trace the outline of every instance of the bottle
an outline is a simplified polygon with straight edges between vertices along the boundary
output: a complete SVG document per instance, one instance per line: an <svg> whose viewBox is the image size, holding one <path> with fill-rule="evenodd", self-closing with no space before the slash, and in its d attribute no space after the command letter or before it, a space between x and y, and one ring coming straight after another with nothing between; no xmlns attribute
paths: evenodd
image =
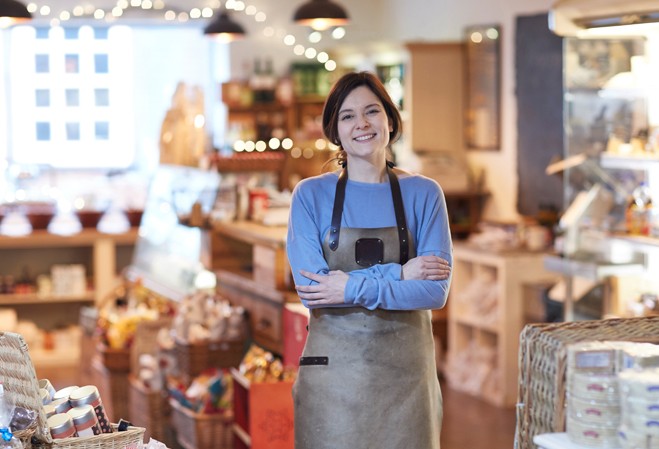
<svg viewBox="0 0 659 449"><path fill-rule="evenodd" d="M261 64L261 60L257 58L254 63L254 69L249 81L249 85L252 92L253 99L254 103L264 103L262 80L263 78Z"/></svg>
<svg viewBox="0 0 659 449"><path fill-rule="evenodd" d="M650 190L646 183L642 182L634 189L626 211L627 230L630 235L650 235L650 223L652 208L652 202Z"/></svg>

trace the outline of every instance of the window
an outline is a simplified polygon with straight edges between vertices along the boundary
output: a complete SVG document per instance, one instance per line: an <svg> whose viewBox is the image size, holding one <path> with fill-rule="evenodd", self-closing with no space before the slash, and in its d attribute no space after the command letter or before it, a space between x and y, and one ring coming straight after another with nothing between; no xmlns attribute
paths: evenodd
<svg viewBox="0 0 659 449"><path fill-rule="evenodd" d="M99 171L128 169L151 171L158 165L161 128L166 112L170 109L178 83L200 87L204 92L208 126L217 146L224 143L225 111L217 97L218 84L230 77L228 45L215 43L203 35L198 27L108 24L98 20L98 25L51 27L25 25L9 29L0 34L0 67L6 68L7 76L0 76L0 168L5 161L11 164L49 166L66 173L78 168Z"/></svg>
<svg viewBox="0 0 659 449"><path fill-rule="evenodd" d="M12 161L25 164L36 163L62 168L121 168L130 166L135 156L134 122L132 100L123 87L133 76L131 45L132 29L126 26L100 27L96 28L86 25L81 27L47 28L18 27L12 30L10 76L11 90L9 114L13 119L8 153ZM30 102L20 101L23 98L35 98ZM51 151L55 145L58 151Z"/></svg>

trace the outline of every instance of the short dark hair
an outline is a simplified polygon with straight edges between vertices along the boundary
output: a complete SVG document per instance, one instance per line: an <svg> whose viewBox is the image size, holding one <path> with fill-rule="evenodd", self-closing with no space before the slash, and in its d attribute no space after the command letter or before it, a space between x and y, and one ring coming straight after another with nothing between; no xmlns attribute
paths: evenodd
<svg viewBox="0 0 659 449"><path fill-rule="evenodd" d="M324 105L322 119L323 131L327 139L332 143L340 146L340 141L338 133L339 110L345 99L355 88L362 86L368 87L378 98L381 102L384 108L388 118L392 123L392 130L389 135L390 139L390 144L399 139L402 132L402 120L397 107L390 97L383 84L375 74L367 71L349 72L338 79L332 87L327 97ZM340 155L339 160L343 159L345 155Z"/></svg>

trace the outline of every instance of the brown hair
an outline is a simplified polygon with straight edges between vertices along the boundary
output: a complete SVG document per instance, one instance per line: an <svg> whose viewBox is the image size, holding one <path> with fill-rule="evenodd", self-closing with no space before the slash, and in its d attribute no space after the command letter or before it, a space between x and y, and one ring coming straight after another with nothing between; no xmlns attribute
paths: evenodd
<svg viewBox="0 0 659 449"><path fill-rule="evenodd" d="M329 93L324 105L322 119L323 131L327 139L332 143L339 146L340 149L336 159L339 164L343 165L346 159L345 153L341 145L338 133L339 110L345 99L354 89L361 86L365 86L371 90L378 98L381 102L385 110L387 117L392 121L392 130L389 135L390 140L390 144L398 140L402 132L402 120L397 107L391 99L384 86L377 76L370 72L364 71L360 72L351 72L344 75L335 83Z"/></svg>

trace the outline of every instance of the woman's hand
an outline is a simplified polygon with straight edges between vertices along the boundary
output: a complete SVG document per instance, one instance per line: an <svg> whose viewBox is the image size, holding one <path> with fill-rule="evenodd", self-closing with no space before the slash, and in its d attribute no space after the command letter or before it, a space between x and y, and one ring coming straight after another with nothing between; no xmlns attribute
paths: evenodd
<svg viewBox="0 0 659 449"><path fill-rule="evenodd" d="M348 274L342 271L330 271L327 275L317 274L303 270L299 270L301 275L318 283L313 285L296 285L296 289L300 298L308 301L312 301L314 306L320 305L339 304L344 304L345 288L349 278Z"/></svg>
<svg viewBox="0 0 659 449"><path fill-rule="evenodd" d="M451 268L448 261L437 256L428 256L418 256L409 260L402 268L402 276L404 280L444 280L449 278L451 272Z"/></svg>

